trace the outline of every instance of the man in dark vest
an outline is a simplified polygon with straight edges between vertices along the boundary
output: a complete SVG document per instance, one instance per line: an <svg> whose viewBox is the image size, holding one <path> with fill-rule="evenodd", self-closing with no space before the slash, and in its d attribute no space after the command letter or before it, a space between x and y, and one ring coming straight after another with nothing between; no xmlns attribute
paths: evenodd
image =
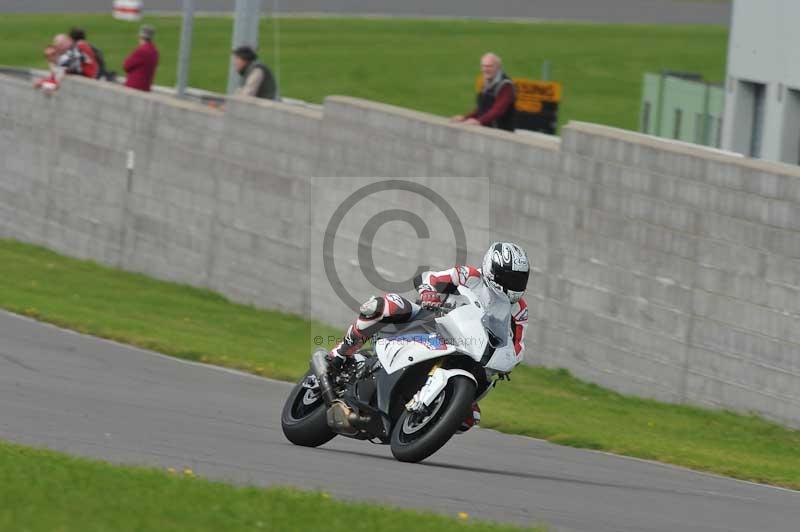
<svg viewBox="0 0 800 532"><path fill-rule="evenodd" d="M477 106L469 115L459 115L452 117L453 121L474 125L481 125L510 131L514 131L514 114L515 92L512 81L502 69L502 62L499 56L493 53L487 53L481 59L480 66L483 79L483 84L477 98Z"/></svg>
<svg viewBox="0 0 800 532"><path fill-rule="evenodd" d="M250 96L260 98L275 100L277 97L277 87L273 76L270 70L263 64L257 61L257 55L251 47L247 46L239 46L233 51L235 68L241 77L241 85L237 92L238 95Z"/></svg>

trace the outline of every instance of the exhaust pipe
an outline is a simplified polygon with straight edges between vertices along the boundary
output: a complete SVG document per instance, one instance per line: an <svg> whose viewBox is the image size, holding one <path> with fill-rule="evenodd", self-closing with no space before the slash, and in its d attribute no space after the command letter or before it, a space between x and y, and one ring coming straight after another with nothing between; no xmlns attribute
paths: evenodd
<svg viewBox="0 0 800 532"><path fill-rule="evenodd" d="M353 436L359 433L357 426L364 426L370 421L369 417L361 417L350 407L341 400L337 398L333 390L328 373L328 365L327 352L321 350L315 352L311 358L310 367L317 379L323 399L328 407L326 415L327 423L335 432L346 435Z"/></svg>
<svg viewBox="0 0 800 532"><path fill-rule="evenodd" d="M312 355L310 363L310 368L316 377L319 384L321 393L327 405L330 406L336 399L328 374L328 365L327 354L324 350L319 350Z"/></svg>

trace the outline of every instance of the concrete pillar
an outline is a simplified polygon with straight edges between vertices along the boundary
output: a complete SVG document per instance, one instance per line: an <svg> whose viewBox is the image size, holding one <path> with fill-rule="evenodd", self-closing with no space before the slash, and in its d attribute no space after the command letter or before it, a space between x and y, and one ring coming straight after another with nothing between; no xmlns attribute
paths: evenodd
<svg viewBox="0 0 800 532"><path fill-rule="evenodd" d="M262 8L262 0L236 0L234 18L234 25L232 41L232 49L244 45L250 46L256 51L258 47L259 35L259 25ZM229 75L227 89L227 93L232 94L238 88L240 77L234 66L233 60L231 56L229 71Z"/></svg>

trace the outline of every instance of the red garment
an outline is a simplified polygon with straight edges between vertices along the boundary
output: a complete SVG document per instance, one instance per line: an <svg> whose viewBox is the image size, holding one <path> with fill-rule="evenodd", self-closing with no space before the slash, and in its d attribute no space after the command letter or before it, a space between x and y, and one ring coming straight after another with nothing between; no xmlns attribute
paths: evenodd
<svg viewBox="0 0 800 532"><path fill-rule="evenodd" d="M81 75L91 79L96 79L97 77L99 67L93 50L89 44L84 40L77 41L77 48L85 58L85 60L81 62Z"/></svg>
<svg viewBox="0 0 800 532"><path fill-rule="evenodd" d="M144 91L150 91L154 78L157 65L158 65L159 55L158 51L152 42L145 42L137 47L125 60L123 67L127 74L125 86Z"/></svg>
<svg viewBox="0 0 800 532"><path fill-rule="evenodd" d="M55 72L51 72L50 76L45 78L38 79L34 84L34 88L38 89L42 89L44 87L48 87L48 89L53 91L57 89L61 85L56 77Z"/></svg>
<svg viewBox="0 0 800 532"><path fill-rule="evenodd" d="M477 108L464 118L477 118L481 124L485 126L491 124L505 113L509 106L513 104L514 95L513 94L513 88L511 84L505 84L500 90L494 103L490 109L481 116L477 116L479 112Z"/></svg>

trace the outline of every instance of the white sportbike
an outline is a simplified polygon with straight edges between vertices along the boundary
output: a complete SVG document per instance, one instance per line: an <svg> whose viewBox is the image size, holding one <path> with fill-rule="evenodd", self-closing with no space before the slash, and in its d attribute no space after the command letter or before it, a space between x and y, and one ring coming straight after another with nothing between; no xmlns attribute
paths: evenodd
<svg viewBox="0 0 800 532"><path fill-rule="evenodd" d="M391 445L392 454L400 461L419 462L436 452L456 433L471 411L471 404L482 397L518 363L513 346L511 322L511 304L506 296L483 286L473 290L460 286L457 294L450 295L440 310L420 310L412 322L386 326L377 336L373 349L363 349L355 355L357 363L334 377L330 377L325 350L318 350L312 354L309 371L290 393L283 408L282 426L285 436L294 444L313 447L321 445L339 435Z"/></svg>

